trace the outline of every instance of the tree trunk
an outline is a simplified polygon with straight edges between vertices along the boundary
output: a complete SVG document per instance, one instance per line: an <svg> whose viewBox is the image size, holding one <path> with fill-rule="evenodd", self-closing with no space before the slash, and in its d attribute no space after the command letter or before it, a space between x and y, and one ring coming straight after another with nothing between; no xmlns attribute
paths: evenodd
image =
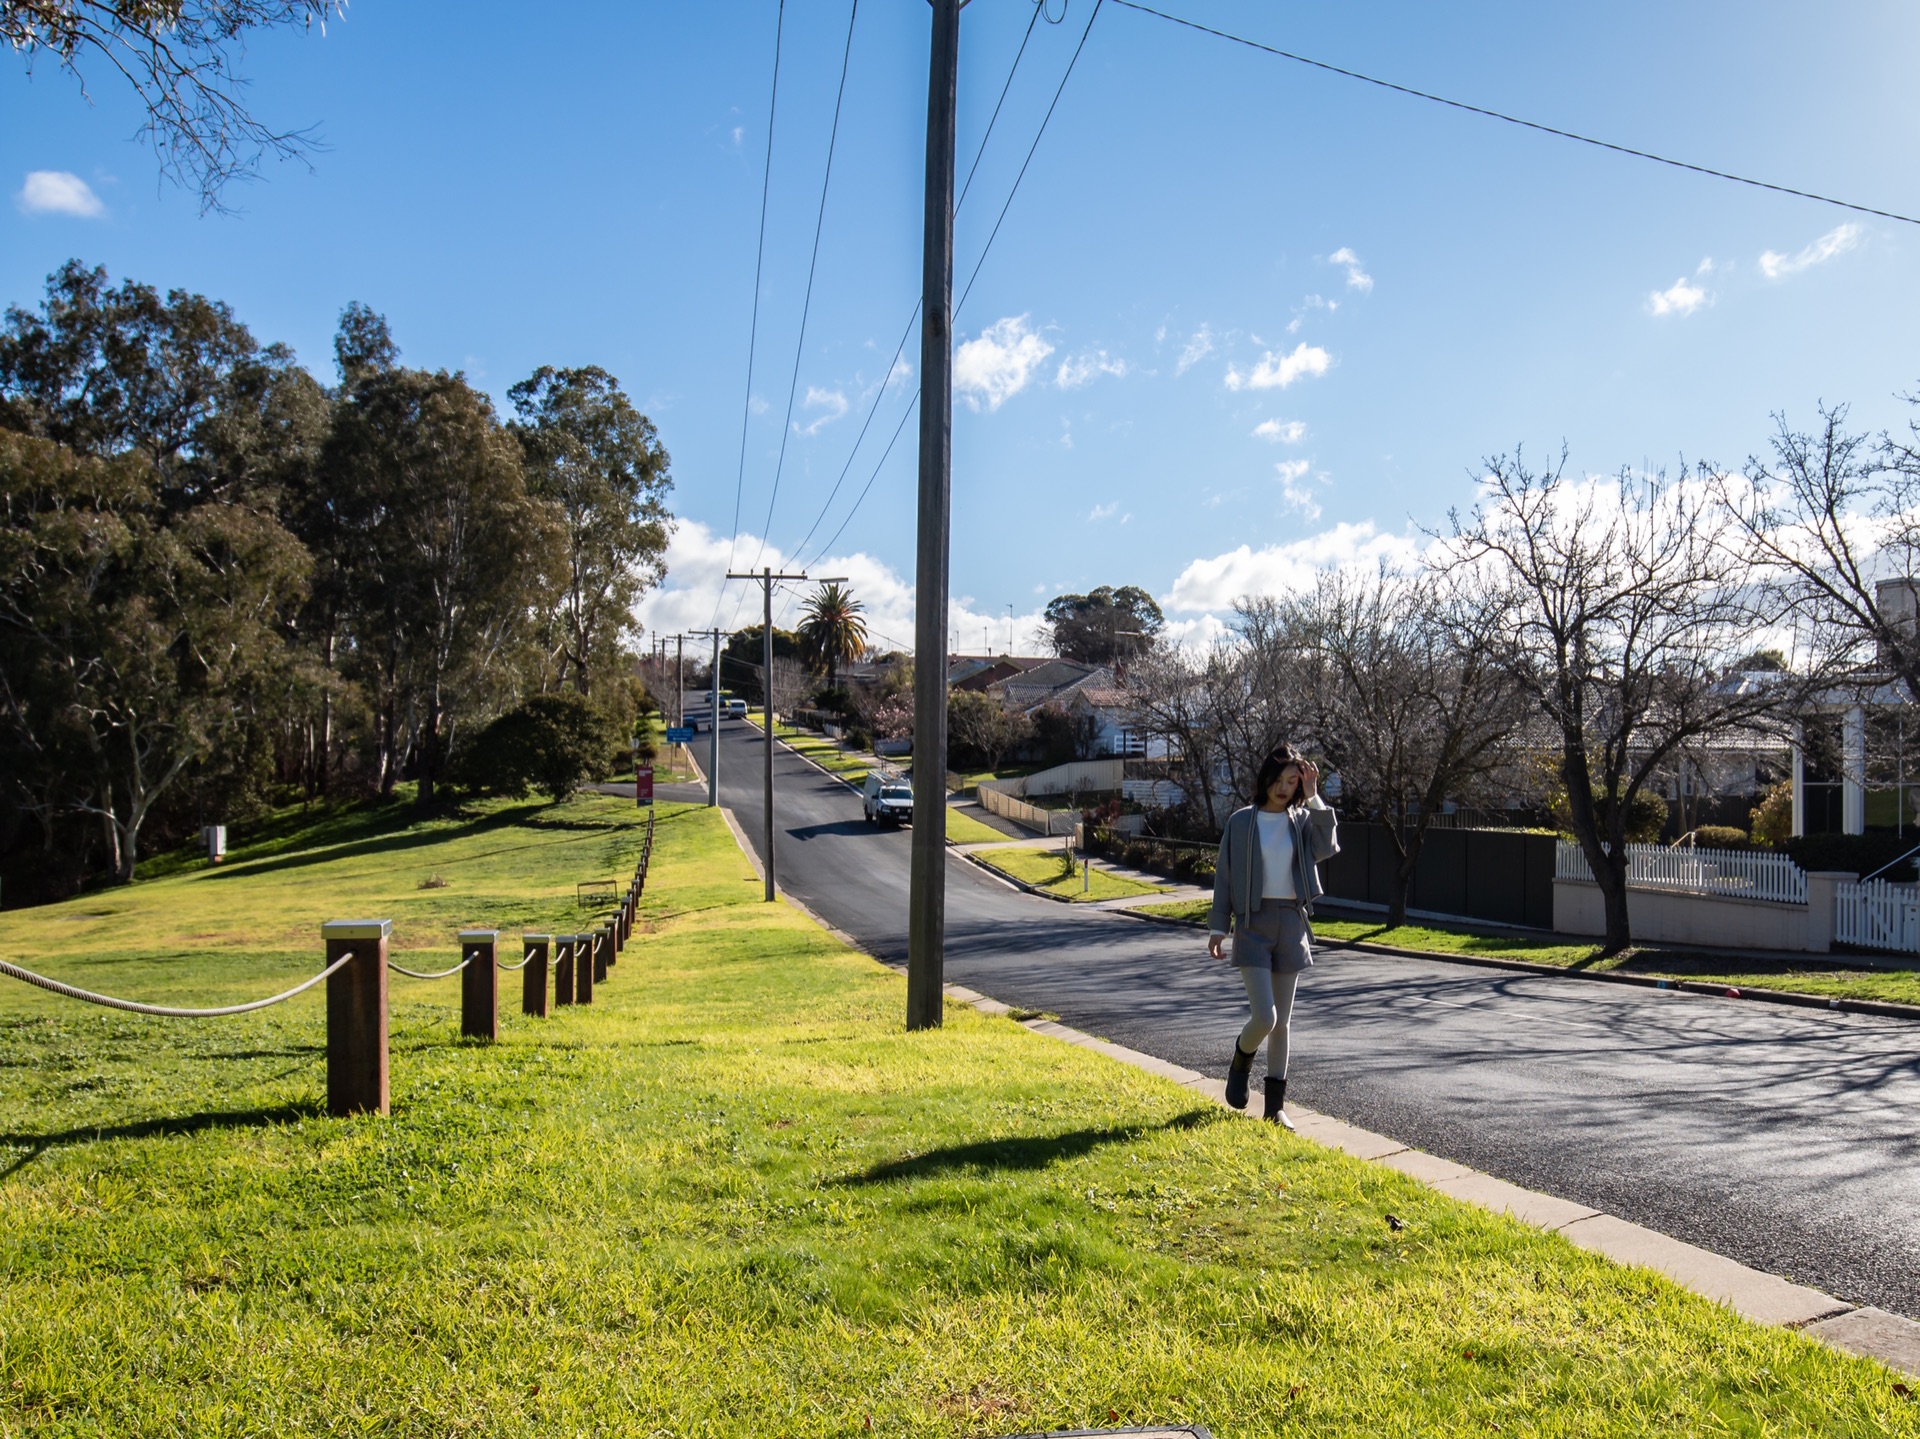
<svg viewBox="0 0 1920 1439"><path fill-rule="evenodd" d="M330 795L330 756L332 731L331 678L333 672L335 636L330 632L326 637L323 650L323 666L329 682L322 695L322 706L317 748L317 790L323 799Z"/></svg>
<svg viewBox="0 0 1920 1439"><path fill-rule="evenodd" d="M384 700L381 720L379 770L379 791L383 799L391 797L397 778L397 761L395 731L395 701L390 691Z"/></svg>
<svg viewBox="0 0 1920 1439"><path fill-rule="evenodd" d="M1605 920L1605 935L1601 954L1607 957L1624 952L1631 944L1630 926L1628 912L1627 857L1623 844L1615 854L1609 857L1607 863L1593 870L1603 897Z"/></svg>
<svg viewBox="0 0 1920 1439"><path fill-rule="evenodd" d="M420 759L417 804L422 807L431 805L434 799L436 778L439 765L439 745L440 698L437 684L429 689L427 713L420 740Z"/></svg>

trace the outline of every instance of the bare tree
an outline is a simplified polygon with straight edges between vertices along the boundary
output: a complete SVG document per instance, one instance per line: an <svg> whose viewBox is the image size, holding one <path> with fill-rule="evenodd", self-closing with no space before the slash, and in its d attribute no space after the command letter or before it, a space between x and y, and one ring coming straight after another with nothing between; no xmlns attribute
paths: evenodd
<svg viewBox="0 0 1920 1439"><path fill-rule="evenodd" d="M255 31L295 27L323 29L330 15L345 13L345 0L0 0L0 39L24 56L29 72L39 54L51 55L86 88L86 72L95 61L131 85L147 114L141 133L150 138L164 174L199 191L204 209L221 209L220 194L229 181L254 175L264 157L299 158L315 147L310 130L280 131L257 118L243 101L246 82L238 67L246 36Z"/></svg>
<svg viewBox="0 0 1920 1439"><path fill-rule="evenodd" d="M1483 501L1466 517L1454 512L1448 568L1478 570L1489 601L1474 624L1495 646L1495 658L1523 688L1555 733L1572 829L1601 890L1605 908L1604 954L1619 953L1631 943L1626 891L1628 810L1633 799L1684 744L1707 735L1780 728L1805 690L1805 674L1745 675L1735 663L1776 620L1739 558L1733 520L1706 480L1622 473L1612 481L1568 481L1564 454L1551 470L1534 473L1517 453L1489 460Z"/></svg>
<svg viewBox="0 0 1920 1439"><path fill-rule="evenodd" d="M1465 797L1506 766L1525 700L1511 672L1496 662L1488 636L1473 622L1481 607L1477 576L1469 570L1408 576L1381 569L1370 576L1342 573L1322 574L1312 591L1283 602L1279 611L1299 650L1318 654L1318 727L1342 782L1342 808L1382 824L1395 851L1396 871L1389 901L1389 925L1405 924L1409 891L1431 822L1449 800Z"/></svg>
<svg viewBox="0 0 1920 1439"><path fill-rule="evenodd" d="M1744 559L1772 585L1806 645L1821 646L1819 653L1799 656L1801 668L1870 662L1876 678L1891 678L1920 700L1920 633L1916 633L1914 577L1920 565L1920 421L1913 424L1905 441L1884 434L1877 442L1845 428L1847 407L1822 407L1816 432L1797 432L1778 414L1770 459L1750 458L1743 477L1718 476L1714 492L1734 522Z"/></svg>

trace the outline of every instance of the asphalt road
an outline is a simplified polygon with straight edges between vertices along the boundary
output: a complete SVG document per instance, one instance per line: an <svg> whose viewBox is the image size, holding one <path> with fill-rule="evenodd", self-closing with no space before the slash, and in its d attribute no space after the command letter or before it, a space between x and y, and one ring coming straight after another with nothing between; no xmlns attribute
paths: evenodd
<svg viewBox="0 0 1920 1439"><path fill-rule="evenodd" d="M1920 1024L1329 950L1302 979L1294 1021L1290 1099L1530 1188L1580 1202L1841 1297L1920 1319ZM1057 1012L1068 1025L1199 1070L1222 1073L1246 1005L1234 971L1207 958L1200 933L1036 898L1002 884L956 855L948 865L946 978L1015 1005ZM858 796L781 746L776 751L779 886L883 960L906 961L909 833L866 825ZM721 799L761 849L763 740L738 721L723 725Z"/></svg>

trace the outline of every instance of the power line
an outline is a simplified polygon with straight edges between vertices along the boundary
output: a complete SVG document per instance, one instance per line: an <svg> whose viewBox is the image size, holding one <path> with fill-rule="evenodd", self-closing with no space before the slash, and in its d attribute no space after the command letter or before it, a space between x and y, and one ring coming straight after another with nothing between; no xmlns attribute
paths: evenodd
<svg viewBox="0 0 1920 1439"><path fill-rule="evenodd" d="M1095 0L1092 13L1061 80L1024 161L958 303L953 308L956 321L990 251L1061 97L1094 26L1104 0Z"/></svg>
<svg viewBox="0 0 1920 1439"><path fill-rule="evenodd" d="M754 563L757 567L764 551L777 500L791 428L792 414L802 359L820 243L843 102L859 0L853 0L843 56L843 63L830 135L829 147L818 208L807 282L780 448L767 513Z"/></svg>
<svg viewBox="0 0 1920 1439"><path fill-rule="evenodd" d="M797 554L804 550L828 514L863 443L893 374L897 369L920 313L921 301L917 299L888 369L868 410L847 460L807 533L791 552ZM1044 11L1044 4L1036 0L1034 11L984 132L966 180L955 203L955 215L959 213L976 174L1030 39ZM1048 16L1049 23L1061 23Z"/></svg>
<svg viewBox="0 0 1920 1439"><path fill-rule="evenodd" d="M986 260L1042 138L1087 41L1104 0L1096 0L1092 13L1039 128L972 272L953 313L957 318ZM836 541L857 512L867 496L919 398L918 389L887 448L855 503L837 531L819 553L823 555Z"/></svg>
<svg viewBox="0 0 1920 1439"><path fill-rule="evenodd" d="M730 544L729 570L735 558L743 493L744 465L752 400L752 380L757 342L757 319L761 290L764 246L777 101L780 53L784 19L784 0L780 0L776 26L776 40L769 110L768 140L764 172L750 334L749 358L736 485L736 505ZM714 617L716 621L721 600L717 597Z"/></svg>
<svg viewBox="0 0 1920 1439"><path fill-rule="evenodd" d="M1727 172L1614 143L1420 90L1294 53L1152 8L1135 0L1115 0L1115 3L1162 20L1323 71L1430 102L1628 156L1703 175L1903 223L1920 225L1920 219L1812 192Z"/></svg>

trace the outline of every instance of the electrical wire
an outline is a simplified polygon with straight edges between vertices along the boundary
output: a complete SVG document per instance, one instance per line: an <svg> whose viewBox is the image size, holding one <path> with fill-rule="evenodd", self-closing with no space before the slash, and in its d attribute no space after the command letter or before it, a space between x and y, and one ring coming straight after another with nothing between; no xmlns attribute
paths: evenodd
<svg viewBox="0 0 1920 1439"><path fill-rule="evenodd" d="M1026 156L958 302L953 307L953 316L957 319L989 254L1074 69L1089 37L1104 0L1096 0L1091 15ZM920 397L920 391L916 390L915 396L873 474L834 536L821 551L822 556L839 537L864 501Z"/></svg>
<svg viewBox="0 0 1920 1439"><path fill-rule="evenodd" d="M967 277L967 287L960 292L960 303L953 307L953 319L959 319L961 310L966 309L967 297L973 293L973 282L980 278L980 267L987 263L987 256L993 252L993 241L999 237L1001 224L1013 206L1013 196L1020 194L1020 182L1027 178L1027 169L1047 132L1047 126L1067 89L1067 82L1073 78L1073 66L1080 64L1080 52L1087 48L1087 37L1093 33L1093 22L1100 18L1100 8L1107 0L1093 0L1093 13L1087 17L1087 28L1080 32L1080 43L1073 47L1073 56L1053 93L1053 102L1047 106L1047 113L1040 117L1040 129L1034 133L1033 143L1027 147L1027 158L1020 162L1020 174L1013 176L1013 188L1007 192L1007 203L1000 207L1000 214L980 251L980 258L974 262L972 274Z"/></svg>
<svg viewBox="0 0 1920 1439"><path fill-rule="evenodd" d="M764 172L750 334L749 358L736 483L736 502L728 566L729 571L733 568L738 539L744 480L744 464L752 402L752 381L757 343L757 321L761 290L767 213L776 116L781 44L784 21L784 0L780 0L776 25L776 39L769 110L768 140ZM717 598L712 624L716 621L724 591Z"/></svg>
<svg viewBox="0 0 1920 1439"><path fill-rule="evenodd" d="M789 552L796 555L804 550L829 512L863 444L892 376L897 370L920 314L923 300L917 300L885 376L875 394L847 460L807 533ZM998 98L954 207L956 218L963 206L1037 23L1044 13L1044 4L1036 0L1034 11ZM1049 23L1061 23L1048 16Z"/></svg>
<svg viewBox="0 0 1920 1439"><path fill-rule="evenodd" d="M806 288L780 448L766 517L752 568L759 568L776 506L792 424L792 417L804 347L821 238L847 78L859 0L854 0L851 8L826 164L817 214Z"/></svg>
<svg viewBox="0 0 1920 1439"><path fill-rule="evenodd" d="M1293 62L1426 101L1613 152L1678 169L1907 224L1920 225L1920 219L1808 191L1719 170L1618 144L1427 92L1308 57L1158 10L1137 0L1113 0L1118 5Z"/></svg>

